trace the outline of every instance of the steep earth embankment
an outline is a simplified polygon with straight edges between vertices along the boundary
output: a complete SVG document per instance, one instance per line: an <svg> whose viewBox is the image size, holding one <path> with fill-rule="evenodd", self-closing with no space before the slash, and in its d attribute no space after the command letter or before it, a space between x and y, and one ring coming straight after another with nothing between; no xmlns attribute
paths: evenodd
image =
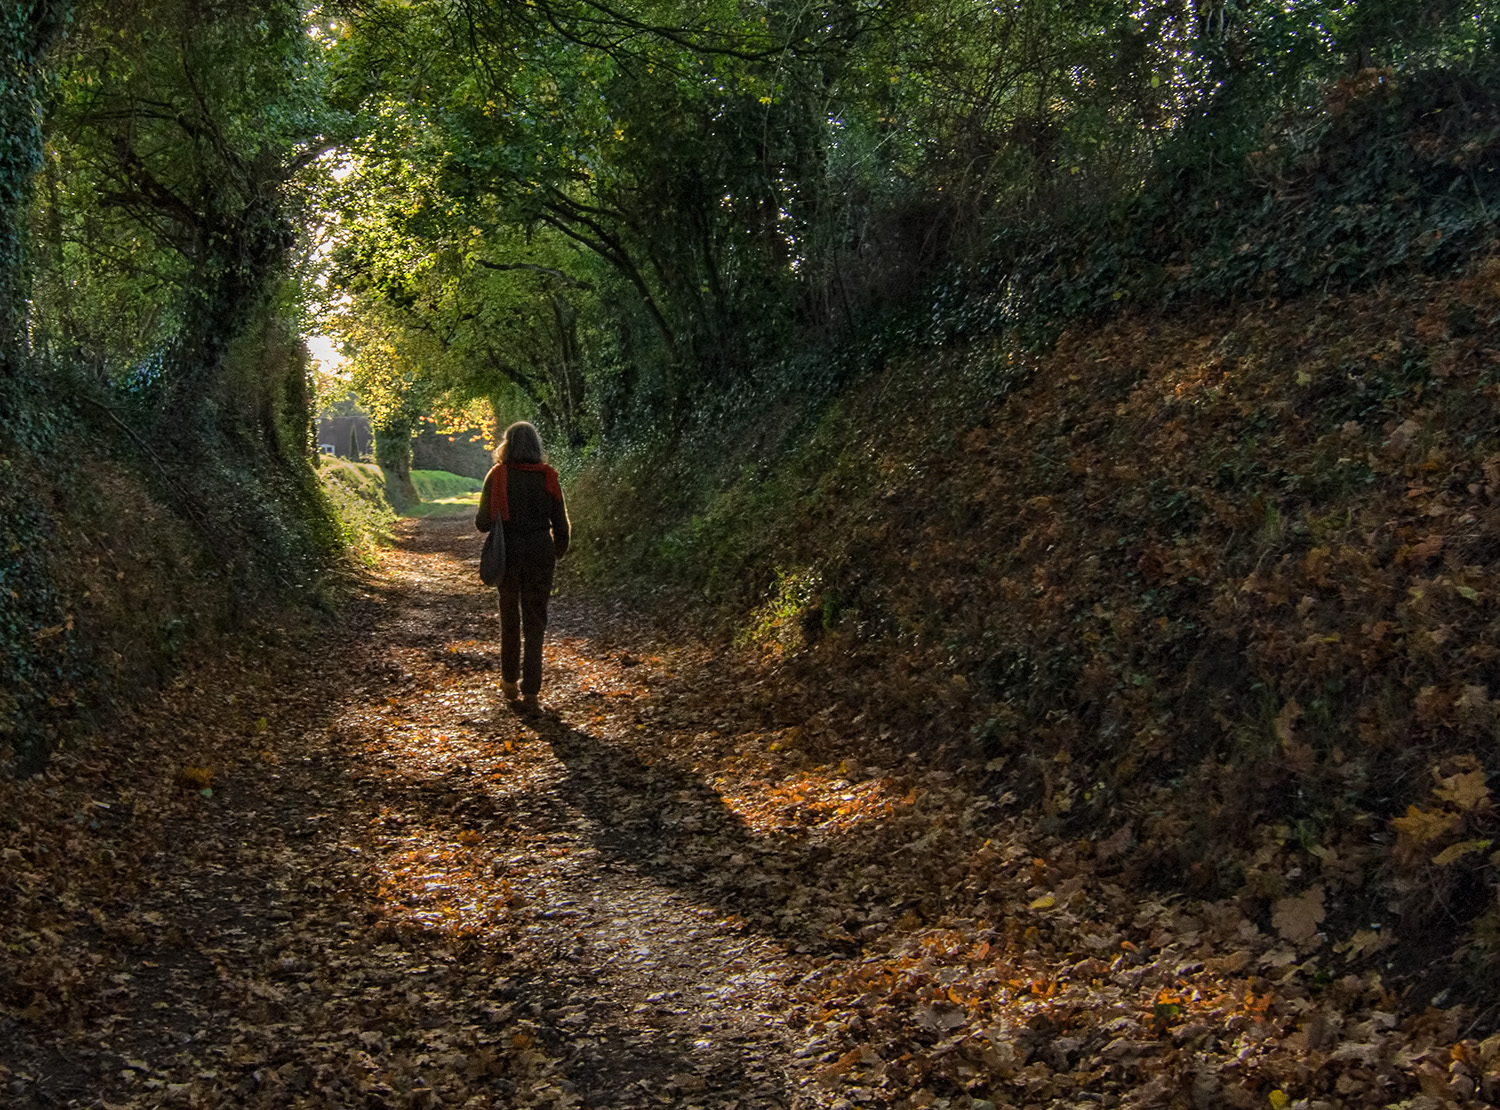
<svg viewBox="0 0 1500 1110"><path fill-rule="evenodd" d="M944 351L896 364L827 411L797 442L777 441L786 414L771 414L714 464L719 485L679 508L694 479L667 459L587 474L576 498L585 527L599 530L595 571L642 583L675 579L689 607L708 597L741 641L759 645L785 740L821 762L858 736L887 763L910 753L987 783L992 801L1020 805L1125 887L1221 906L1319 962L1316 976L1378 971L1407 1008L1464 999L1485 1028L1500 1018L1488 991L1500 959L1500 827L1492 797L1500 724L1500 261L1491 255L1455 279L1408 278L1377 289L1167 317L1136 314L1069 333L1043 355L1019 355L1001 343ZM1281 930L1288 906L1307 905L1318 928Z"/></svg>

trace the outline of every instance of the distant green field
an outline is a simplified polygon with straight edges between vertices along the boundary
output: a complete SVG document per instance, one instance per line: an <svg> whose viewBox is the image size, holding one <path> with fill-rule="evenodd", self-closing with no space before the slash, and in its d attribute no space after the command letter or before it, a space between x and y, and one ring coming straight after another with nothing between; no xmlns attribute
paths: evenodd
<svg viewBox="0 0 1500 1110"><path fill-rule="evenodd" d="M482 484L480 480L439 470L412 470L412 480L423 502L477 506Z"/></svg>
<svg viewBox="0 0 1500 1110"><path fill-rule="evenodd" d="M419 504L407 507L400 515L412 517L421 517L473 511L478 505L482 483L478 480L440 470L413 470L412 480L422 500Z"/></svg>

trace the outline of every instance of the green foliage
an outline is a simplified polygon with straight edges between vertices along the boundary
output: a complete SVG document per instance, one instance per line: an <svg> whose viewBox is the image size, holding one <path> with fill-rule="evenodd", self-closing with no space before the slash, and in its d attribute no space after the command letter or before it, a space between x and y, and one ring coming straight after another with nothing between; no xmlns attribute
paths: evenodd
<svg viewBox="0 0 1500 1110"><path fill-rule="evenodd" d="M30 262L26 214L43 145L39 97L45 86L47 54L63 26L67 5L53 2L15 3L0 6L0 672L6 676L0 700L0 762L8 755L27 768L44 759L48 740L38 721L54 697L69 700L68 686L75 673L72 655L73 621L53 582L45 550L37 540L49 532L50 516L35 496L36 456L51 441L56 422L50 414L38 410L35 390L27 379L22 313L27 297Z"/></svg>
<svg viewBox="0 0 1500 1110"><path fill-rule="evenodd" d="M1018 223L992 236L983 260L954 268L921 311L910 311L889 324L887 342L897 347L1019 329L1030 343L1044 344L1079 319L1099 319L1129 304L1225 303L1244 296L1288 297L1310 290L1357 287L1410 270L1447 273L1485 246L1494 230L1500 178L1490 167L1500 151L1500 85L1489 71L1397 74L1368 71L1326 89L1327 103L1285 121L1220 173L1187 176L1173 160L1136 195L1108 210L1061 211Z"/></svg>
<svg viewBox="0 0 1500 1110"><path fill-rule="evenodd" d="M39 269L34 301L33 345L50 358L88 365L103 381L158 390L177 418L209 419L228 390L217 375L228 343L284 266L291 235L282 189L327 143L327 129L338 123L322 106L320 51L304 32L302 11L292 4L212 10L164 0L133 5L81 4L58 63L60 73L48 111L49 157L36 217Z"/></svg>
<svg viewBox="0 0 1500 1110"><path fill-rule="evenodd" d="M1132 301L1231 298L1249 287L1269 295L1369 279L1403 265L1450 266L1478 241L1495 201L1486 109L1496 26L1492 11L1464 0L1434 8L1398 0L1344 4L1125 7L1096 0L1037 0L1003 10L962 0L913 0L876 9L652 5L609 10L564 2L502 12L424 4L382 6L344 29L336 69L362 78L374 110L334 201L339 213L330 289L349 295L339 312L354 343L402 348L385 372L397 385L459 400L489 399L499 420L531 414L576 448L636 435L642 425L690 426L739 390L762 390L786 363L830 369L840 381L907 347L1020 328L1043 343L1069 321ZM1435 145L1401 138L1436 128Z"/></svg>
<svg viewBox="0 0 1500 1110"><path fill-rule="evenodd" d="M0 766L13 761L25 770L35 767L46 754L49 739L38 719L53 697L70 701L77 675L73 620L64 600L53 585L46 551L31 540L53 523L36 496L42 487L39 476L8 451L0 461L0 512L4 513L0 536L7 557L0 561L0 666L6 676L5 691L0 697Z"/></svg>
<svg viewBox="0 0 1500 1110"><path fill-rule="evenodd" d="M322 490L337 522L342 543L362 561L371 563L377 548L388 542L396 515L385 495L385 481L378 466L336 458L324 458L318 472Z"/></svg>
<svg viewBox="0 0 1500 1110"><path fill-rule="evenodd" d="M42 136L38 100L44 81L43 60L62 28L68 5L56 0L6 3L0 10L0 341L6 379L15 374L13 345L19 341L20 309L25 300L27 251L24 214L31 194L33 176L41 161Z"/></svg>

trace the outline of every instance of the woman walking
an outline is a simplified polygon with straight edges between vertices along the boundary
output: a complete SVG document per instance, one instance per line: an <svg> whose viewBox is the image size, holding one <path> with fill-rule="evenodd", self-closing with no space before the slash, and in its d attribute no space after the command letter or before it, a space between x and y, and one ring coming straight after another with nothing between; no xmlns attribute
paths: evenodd
<svg viewBox="0 0 1500 1110"><path fill-rule="evenodd" d="M542 648L555 563L568 550L570 527L557 474L546 462L539 432L532 424L522 421L507 427L497 454L497 463L486 477L476 518L476 528L486 532L497 525L503 527L506 553L505 573L499 585L502 691L523 712L537 712L542 668Z"/></svg>

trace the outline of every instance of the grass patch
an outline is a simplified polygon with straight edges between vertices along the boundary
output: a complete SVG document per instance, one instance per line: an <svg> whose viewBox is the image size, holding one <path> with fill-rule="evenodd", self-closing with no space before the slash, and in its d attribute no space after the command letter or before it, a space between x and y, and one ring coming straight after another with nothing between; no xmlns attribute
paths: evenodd
<svg viewBox="0 0 1500 1110"><path fill-rule="evenodd" d="M412 470L411 475L413 484L424 503L477 507L482 484L480 480L440 470ZM429 511L420 511L407 515L428 515Z"/></svg>
<svg viewBox="0 0 1500 1110"><path fill-rule="evenodd" d="M410 517L422 517L471 513L477 509L482 485L480 480L440 470L413 470L412 481L422 499L420 503L406 508L400 515Z"/></svg>
<svg viewBox="0 0 1500 1110"><path fill-rule="evenodd" d="M411 479L422 500L398 513L387 497L385 477L378 465L325 456L321 461L319 475L322 487L334 510L344 542L360 559L368 559L374 548L388 543L392 526L398 517L416 517L471 512L477 508L481 484L479 480L439 470L414 470Z"/></svg>

